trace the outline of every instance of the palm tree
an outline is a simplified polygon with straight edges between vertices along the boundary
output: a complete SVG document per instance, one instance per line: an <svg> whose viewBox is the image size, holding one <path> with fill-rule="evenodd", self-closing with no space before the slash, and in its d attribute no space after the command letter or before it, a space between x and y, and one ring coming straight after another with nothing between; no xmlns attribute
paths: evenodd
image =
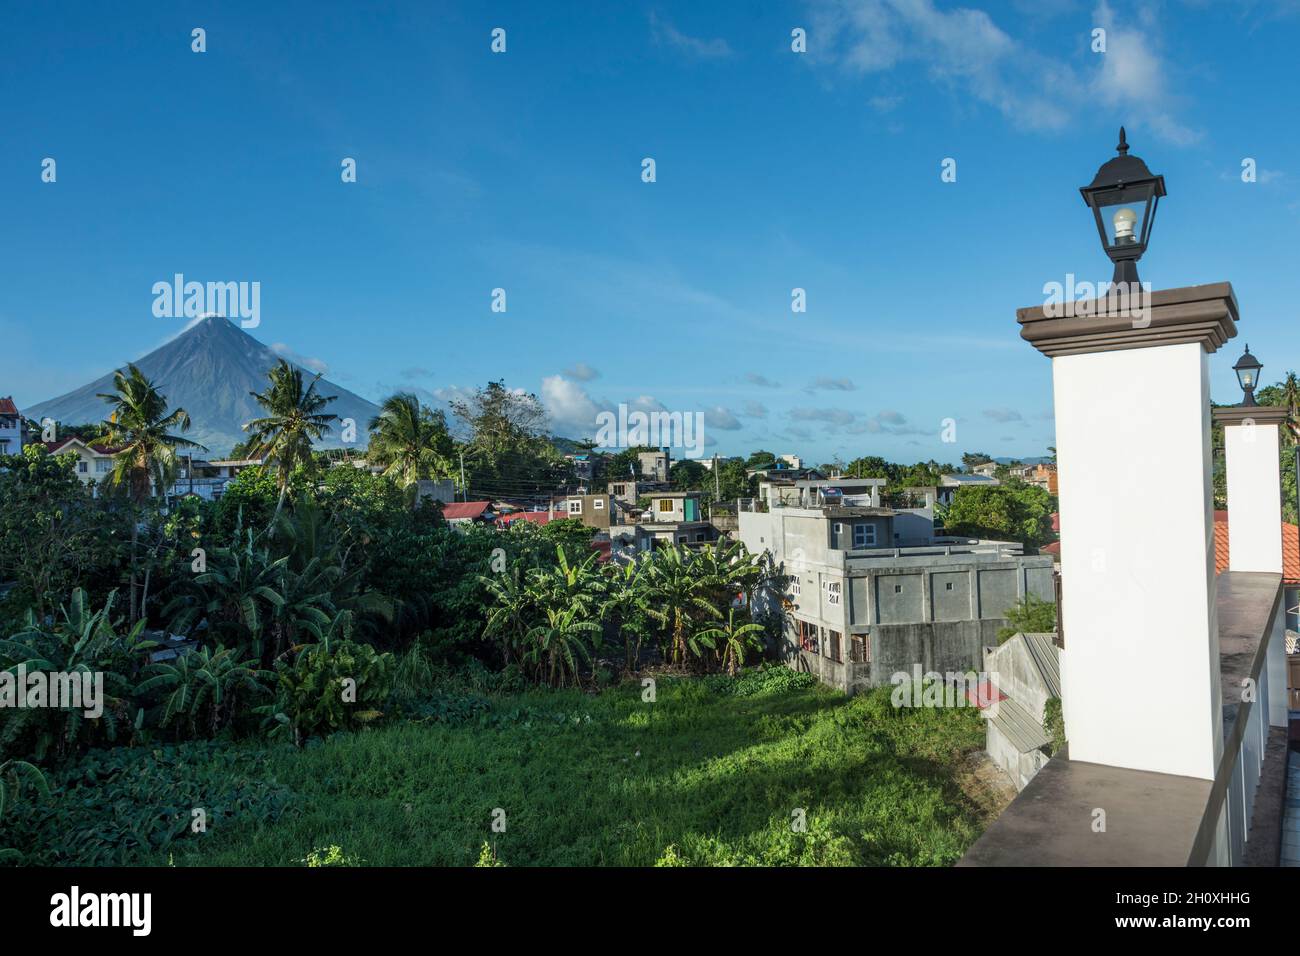
<svg viewBox="0 0 1300 956"><path fill-rule="evenodd" d="M534 627L527 634L529 660L536 665L539 674L544 674L547 681L558 686L563 685L567 677L578 678L578 656L590 661L591 653L587 645L588 636L599 632L600 626L592 621L580 620L577 607L560 610L548 608L546 612L547 621Z"/></svg>
<svg viewBox="0 0 1300 956"><path fill-rule="evenodd" d="M730 609L726 624L701 631L695 634L694 640L711 648L720 649L723 667L733 676L739 667L744 665L745 653L749 650L761 650L764 630L763 626L754 622L738 623L735 619L735 609Z"/></svg>
<svg viewBox="0 0 1300 956"><path fill-rule="evenodd" d="M678 666L685 662L687 650L686 636L694 619L699 615L720 619L722 614L708 595L714 581L696 573L686 550L675 546L653 552L646 574L650 595L647 614L671 633L671 662Z"/></svg>
<svg viewBox="0 0 1300 956"><path fill-rule="evenodd" d="M133 624L144 615L144 607L137 607L137 586L139 522L134 510L152 495L152 486L165 496L170 479L175 474L178 448L206 449L201 445L172 433L173 429L187 431L191 424L188 414L182 407L169 411L166 399L136 365L128 364L126 371L118 370L114 376L114 392L99 395L111 408L108 420L102 423L106 442L119 447L114 455L114 468L109 480L113 485L127 488L132 507L131 569L130 574L130 620Z"/></svg>
<svg viewBox="0 0 1300 956"><path fill-rule="evenodd" d="M1300 380L1294 371L1289 370L1282 384L1282 398L1288 414L1285 424L1292 443L1300 441Z"/></svg>
<svg viewBox="0 0 1300 956"><path fill-rule="evenodd" d="M422 405L413 393L398 393L387 398L383 403L379 414L371 419L368 427L370 436L367 459L385 467L384 475L398 479L403 486L410 485L424 477L445 477L451 473L450 457L453 449L444 414Z"/></svg>
<svg viewBox="0 0 1300 956"><path fill-rule="evenodd" d="M642 632L640 626L648 615L648 596L647 575L643 573L644 563L639 561L631 561L623 565L610 564L606 565L609 581L601 607L601 618L613 622L624 642L626 668L631 672L639 665Z"/></svg>
<svg viewBox="0 0 1300 956"><path fill-rule="evenodd" d="M282 510L292 473L297 466L311 466L312 442L323 437L338 416L321 411L337 396L323 396L315 390L321 374L304 390L302 370L281 359L268 373L270 385L263 393L250 393L268 415L244 424L243 429L250 432L259 456L276 465L280 496L271 522L272 527Z"/></svg>

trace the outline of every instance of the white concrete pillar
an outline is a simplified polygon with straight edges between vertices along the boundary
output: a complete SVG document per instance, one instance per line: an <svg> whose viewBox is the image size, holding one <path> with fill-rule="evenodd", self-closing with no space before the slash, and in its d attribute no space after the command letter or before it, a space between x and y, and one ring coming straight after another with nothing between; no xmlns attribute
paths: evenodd
<svg viewBox="0 0 1300 956"><path fill-rule="evenodd" d="M1214 419L1223 424L1229 529L1229 569L1235 571L1282 573L1281 501L1279 463L1279 424L1287 414L1283 408L1231 406L1214 410Z"/></svg>
<svg viewBox="0 0 1300 956"><path fill-rule="evenodd" d="M1223 424L1227 494L1229 550L1229 571L1283 573L1282 520L1280 480L1280 426L1287 416L1284 408L1266 406L1231 406L1214 409L1214 420ZM1284 638L1284 608L1280 608L1266 652L1265 671L1260 680L1268 683L1269 725L1287 727L1287 683Z"/></svg>
<svg viewBox="0 0 1300 956"><path fill-rule="evenodd" d="M1062 625L1068 640L1061 659L1064 713L1071 760L1213 780L1223 743L1213 543L1208 355L1235 334L1236 302L1227 284L1154 292L1144 316L1097 314L1097 302L1087 315L1058 317L1045 307L1019 310L1023 336L1053 360L1061 531Z"/></svg>

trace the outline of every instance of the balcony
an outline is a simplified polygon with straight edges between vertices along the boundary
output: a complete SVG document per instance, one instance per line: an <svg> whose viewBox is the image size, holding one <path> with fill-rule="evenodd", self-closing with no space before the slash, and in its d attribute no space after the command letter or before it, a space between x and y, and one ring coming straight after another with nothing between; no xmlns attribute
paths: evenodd
<svg viewBox="0 0 1300 956"><path fill-rule="evenodd" d="M1067 749L1049 761L971 848L959 866L1125 866L1276 865L1279 850L1286 750L1286 703L1277 692L1285 690L1282 616L1284 612L1280 574L1228 571L1217 576L1221 692L1223 703L1223 748L1213 780L1144 771L1069 760ZM1140 692L1157 696L1170 690L1151 680ZM1097 829L1098 811L1103 811L1104 830Z"/></svg>

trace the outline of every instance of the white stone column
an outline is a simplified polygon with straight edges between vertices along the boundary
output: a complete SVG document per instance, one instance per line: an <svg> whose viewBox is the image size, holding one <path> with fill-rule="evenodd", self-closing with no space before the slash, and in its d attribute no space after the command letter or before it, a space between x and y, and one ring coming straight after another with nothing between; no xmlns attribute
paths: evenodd
<svg viewBox="0 0 1300 956"><path fill-rule="evenodd" d="M1223 745L1213 542L1208 355L1234 334L1237 309L1230 285L1221 284L1155 292L1144 316L1098 315L1097 302L1087 315L1054 316L1044 307L1019 311L1023 337L1053 359L1061 530L1062 624L1067 642L1061 658L1064 712L1070 759L1141 770L1212 779Z"/></svg>
<svg viewBox="0 0 1300 956"><path fill-rule="evenodd" d="M1280 426L1287 416L1284 408L1264 406L1232 406L1214 409L1214 420L1223 424L1229 537L1229 571L1283 573L1281 488L1280 481ZM1287 727L1287 686L1283 609L1281 609L1267 649L1264 680L1268 682L1269 725Z"/></svg>

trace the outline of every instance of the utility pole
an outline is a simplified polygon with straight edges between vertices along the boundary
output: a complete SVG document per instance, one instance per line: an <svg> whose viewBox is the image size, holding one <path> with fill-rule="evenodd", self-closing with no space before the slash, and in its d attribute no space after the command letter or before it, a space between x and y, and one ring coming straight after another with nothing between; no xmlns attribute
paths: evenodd
<svg viewBox="0 0 1300 956"><path fill-rule="evenodd" d="M720 495L720 483L718 471L718 457L715 452L713 466L713 471L715 479L715 502Z"/></svg>
<svg viewBox="0 0 1300 956"><path fill-rule="evenodd" d="M463 448L459 453L461 483L462 489L462 501L467 501L467 489L465 481L465 476L463 454Z"/></svg>

